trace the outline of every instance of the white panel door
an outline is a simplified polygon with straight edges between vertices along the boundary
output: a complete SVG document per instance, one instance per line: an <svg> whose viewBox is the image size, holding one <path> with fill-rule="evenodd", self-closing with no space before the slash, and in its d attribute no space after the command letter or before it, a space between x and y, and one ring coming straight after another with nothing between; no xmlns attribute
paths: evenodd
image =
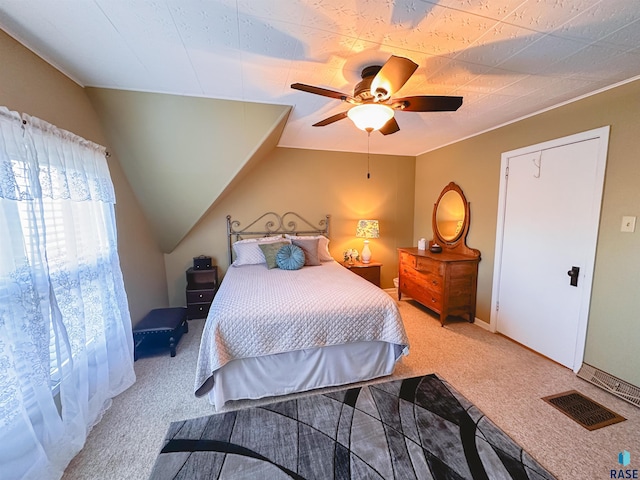
<svg viewBox="0 0 640 480"><path fill-rule="evenodd" d="M504 204L502 210L501 252L497 252L498 292L494 291L496 327L497 331L569 368L577 369L576 358L581 363L583 353L602 191L601 138L590 138L559 146L548 147L524 153L506 154L505 187L501 193ZM581 270L576 276L577 286L572 285L569 273L575 266Z"/></svg>

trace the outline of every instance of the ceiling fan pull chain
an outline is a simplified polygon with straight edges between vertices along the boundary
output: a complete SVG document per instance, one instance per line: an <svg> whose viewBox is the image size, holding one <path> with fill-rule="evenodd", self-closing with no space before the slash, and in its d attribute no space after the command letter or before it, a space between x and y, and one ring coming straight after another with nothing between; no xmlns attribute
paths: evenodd
<svg viewBox="0 0 640 480"><path fill-rule="evenodd" d="M367 139L367 179L370 179L370 137L371 131L367 131L368 138Z"/></svg>

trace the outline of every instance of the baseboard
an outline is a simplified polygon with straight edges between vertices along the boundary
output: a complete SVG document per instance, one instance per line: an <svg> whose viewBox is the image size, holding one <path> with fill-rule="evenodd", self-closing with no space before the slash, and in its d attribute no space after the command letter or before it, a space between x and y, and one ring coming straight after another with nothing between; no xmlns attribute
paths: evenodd
<svg viewBox="0 0 640 480"><path fill-rule="evenodd" d="M640 388L637 387L627 382L583 362L577 376L601 388L640 408Z"/></svg>
<svg viewBox="0 0 640 480"><path fill-rule="evenodd" d="M488 331L492 331L490 329L490 324L475 317L473 324Z"/></svg>

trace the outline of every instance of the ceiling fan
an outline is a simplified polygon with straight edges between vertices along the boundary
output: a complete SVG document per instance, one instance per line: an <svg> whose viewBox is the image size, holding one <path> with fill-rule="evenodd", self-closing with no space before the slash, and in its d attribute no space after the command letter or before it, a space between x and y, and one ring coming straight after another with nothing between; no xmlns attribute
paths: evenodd
<svg viewBox="0 0 640 480"><path fill-rule="evenodd" d="M314 124L313 126L325 126L348 117L352 120L357 127L368 132L378 130L385 135L391 134L401 130L394 116L394 110L414 112L455 111L462 105L462 97L456 96L413 96L397 98L391 98L408 80L419 66L411 60L403 57L391 56L383 66L376 65L364 67L361 74L362 80L355 86L353 96L333 90L297 83L292 84L291 88L302 91L337 99L355 105L348 110L334 115Z"/></svg>

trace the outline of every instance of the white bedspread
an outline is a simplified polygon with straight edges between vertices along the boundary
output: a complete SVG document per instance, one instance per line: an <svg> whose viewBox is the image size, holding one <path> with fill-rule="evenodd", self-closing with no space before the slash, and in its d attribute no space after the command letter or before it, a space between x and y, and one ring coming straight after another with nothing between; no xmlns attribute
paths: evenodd
<svg viewBox="0 0 640 480"><path fill-rule="evenodd" d="M211 377L215 371L234 359L261 356L316 347L363 341L383 341L398 345L403 355L408 354L408 339L395 301L381 289L351 272L336 262L325 262L320 266L310 266L294 271L275 269L268 270L265 264L229 268L211 306L203 332L197 366L195 388L197 397L203 395L211 388Z"/></svg>

